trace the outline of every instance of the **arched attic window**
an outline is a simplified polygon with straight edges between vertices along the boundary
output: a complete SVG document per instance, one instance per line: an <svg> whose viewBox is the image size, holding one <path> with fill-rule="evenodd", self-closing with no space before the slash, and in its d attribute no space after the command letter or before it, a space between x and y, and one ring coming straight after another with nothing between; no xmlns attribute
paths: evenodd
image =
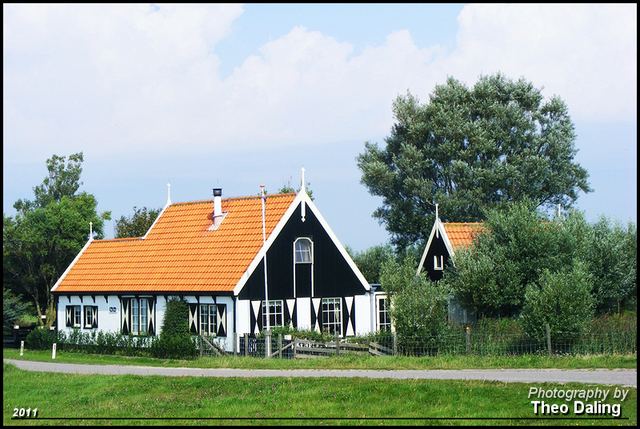
<svg viewBox="0 0 640 429"><path fill-rule="evenodd" d="M310 238L303 237L299 237L294 243L295 264L312 263L313 261L313 244Z"/></svg>

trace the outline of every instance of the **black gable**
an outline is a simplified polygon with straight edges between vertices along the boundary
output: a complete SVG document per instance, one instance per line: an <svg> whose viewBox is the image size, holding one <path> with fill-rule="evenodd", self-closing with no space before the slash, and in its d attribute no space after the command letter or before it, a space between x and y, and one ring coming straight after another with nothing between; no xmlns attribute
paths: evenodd
<svg viewBox="0 0 640 429"><path fill-rule="evenodd" d="M297 297L310 297L313 277L313 297L339 297L361 295L366 291L358 278L310 208L306 206L305 221L301 221L301 206L299 205L282 230L267 253L269 300L282 299ZM264 300L264 268L262 260L259 265L253 272L239 295L239 299ZM313 244L313 263L304 263L294 264L294 242L300 238L309 238ZM294 271L295 275L295 295L294 292Z"/></svg>

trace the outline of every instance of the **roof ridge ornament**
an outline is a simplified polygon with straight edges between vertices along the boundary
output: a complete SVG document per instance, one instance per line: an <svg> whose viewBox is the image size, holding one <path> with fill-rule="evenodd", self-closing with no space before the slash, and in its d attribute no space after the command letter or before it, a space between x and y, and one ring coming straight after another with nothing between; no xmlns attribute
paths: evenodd
<svg viewBox="0 0 640 429"><path fill-rule="evenodd" d="M167 206L171 205L170 192L170 185L171 187L170 183L167 184L168 190L168 198L166 206L167 204Z"/></svg>
<svg viewBox="0 0 640 429"><path fill-rule="evenodd" d="M306 200L302 199L301 206L301 221L304 223L306 219L306 208L305 201ZM305 169L303 166L301 169L301 178L302 182L301 187L299 192L302 193L306 193L304 175Z"/></svg>

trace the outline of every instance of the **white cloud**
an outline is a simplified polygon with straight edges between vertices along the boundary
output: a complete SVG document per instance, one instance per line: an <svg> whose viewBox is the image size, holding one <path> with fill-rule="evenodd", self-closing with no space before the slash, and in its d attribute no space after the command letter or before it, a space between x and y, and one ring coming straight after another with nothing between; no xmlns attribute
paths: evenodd
<svg viewBox="0 0 640 429"><path fill-rule="evenodd" d="M537 87L545 86L543 94L549 96L556 94L568 103L570 113L574 119L604 121L635 120L637 115L637 4L519 4L499 5L482 4L465 6L458 18L460 26L457 38L457 50L445 61L455 77L462 75L471 87L480 73L489 74L500 71L513 78L523 76Z"/></svg>
<svg viewBox="0 0 640 429"><path fill-rule="evenodd" d="M195 153L334 141L361 140L388 134L392 99L408 89L426 102L436 83L444 83L447 74L473 85L479 75L501 71L513 78L524 76L548 96L558 94L565 100L574 119L611 120L635 120L637 95L637 5L469 5L460 14L456 49L451 53L438 46L418 47L408 30L393 31L382 46L370 46L357 56L348 42L340 43L330 36L298 26L281 38L265 42L258 55L250 56L224 81L218 75L219 58L215 54L215 46L226 37L234 20L243 13L240 5L113 5L3 5L4 89L5 154L23 158L27 155L17 146L26 141L38 153L70 153L78 147L104 153L116 151L190 152Z"/></svg>

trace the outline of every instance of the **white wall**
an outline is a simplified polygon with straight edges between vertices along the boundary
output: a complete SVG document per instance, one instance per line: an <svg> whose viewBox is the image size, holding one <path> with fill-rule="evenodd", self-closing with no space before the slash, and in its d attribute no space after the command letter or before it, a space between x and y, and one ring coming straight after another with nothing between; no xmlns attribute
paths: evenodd
<svg viewBox="0 0 640 429"><path fill-rule="evenodd" d="M57 317L57 329L60 331L66 331L71 332L73 328L66 328L66 307L69 305L77 305L82 307L82 320L84 320L84 306L98 306L98 329L88 329L82 328L83 332L99 331L110 332L120 332L120 318L121 308L120 301L117 296L109 295L105 298L105 295L95 295L95 301L89 296L79 297L81 296L73 296L61 295L58 300Z"/></svg>

